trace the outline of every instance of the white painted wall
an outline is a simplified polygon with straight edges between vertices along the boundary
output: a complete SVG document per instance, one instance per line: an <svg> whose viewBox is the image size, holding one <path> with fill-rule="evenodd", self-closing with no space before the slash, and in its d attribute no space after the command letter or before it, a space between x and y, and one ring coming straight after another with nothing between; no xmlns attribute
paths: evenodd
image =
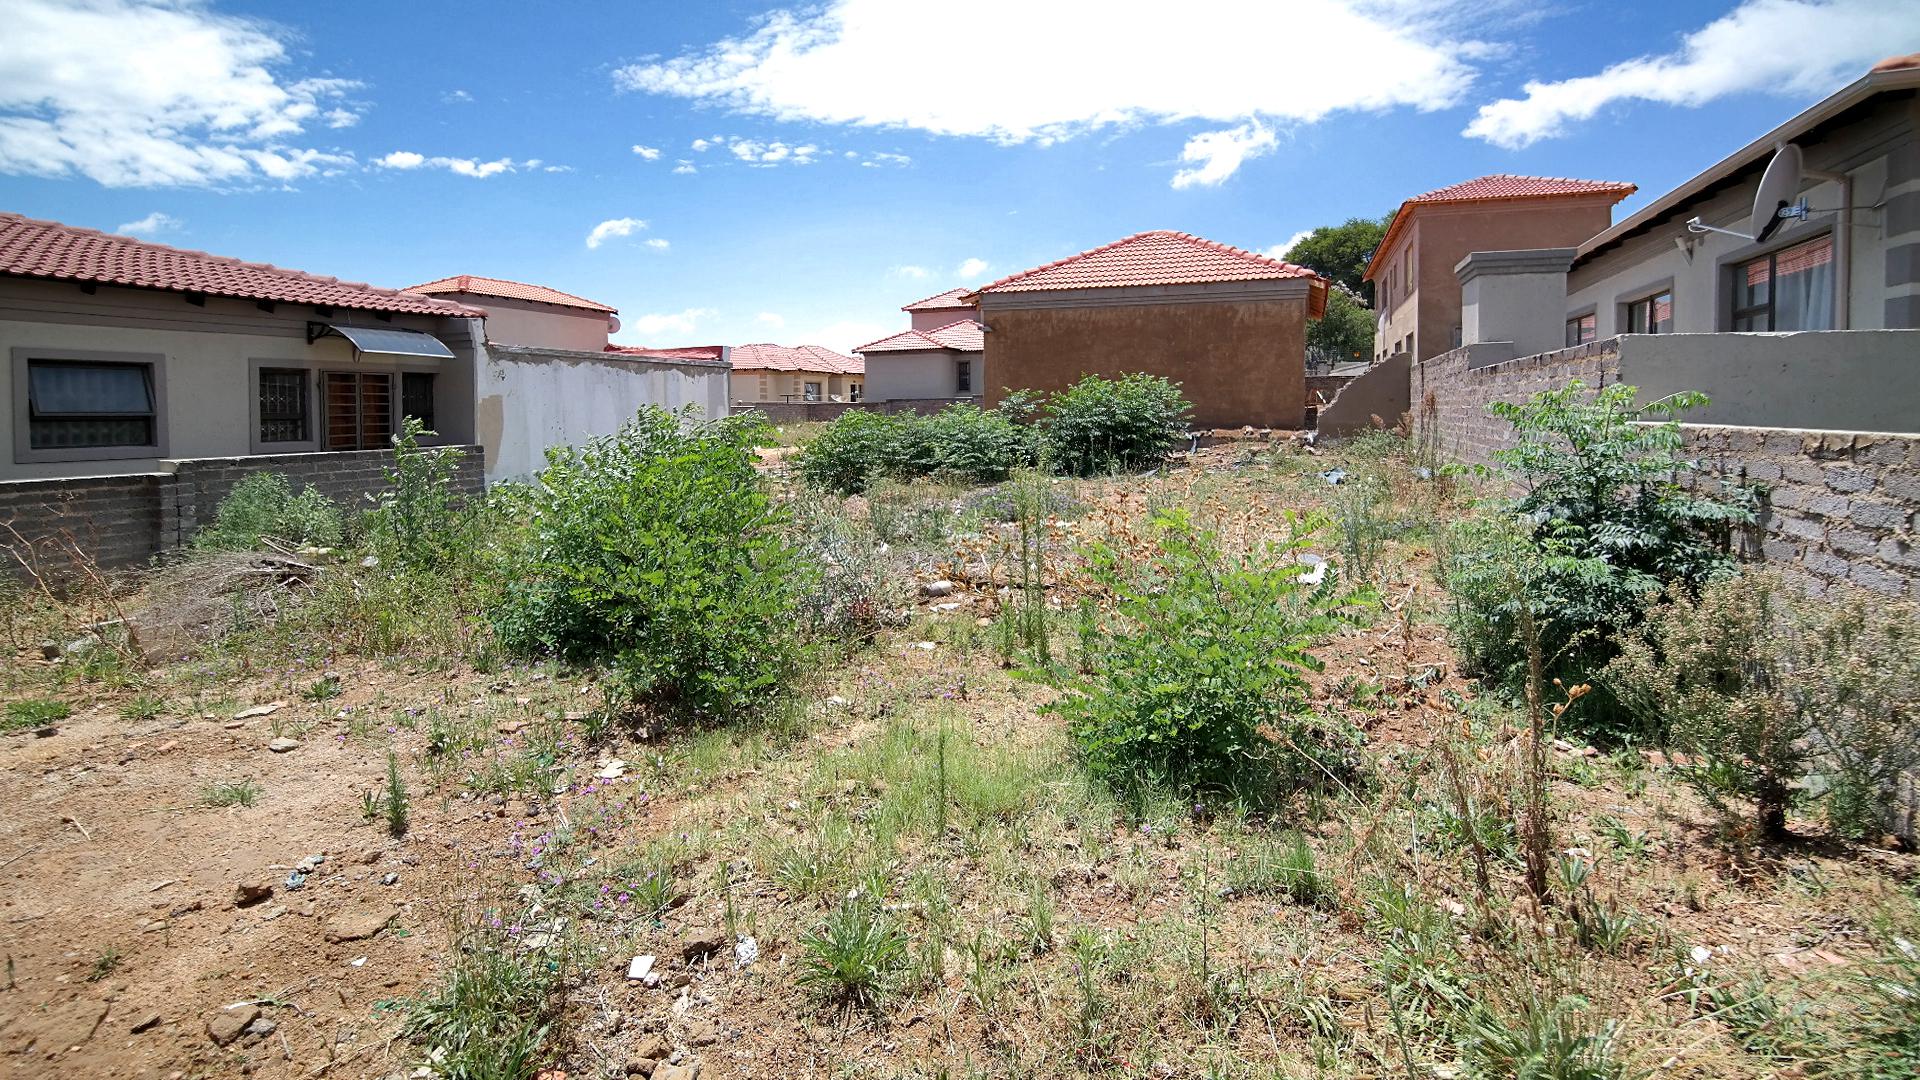
<svg viewBox="0 0 1920 1080"><path fill-rule="evenodd" d="M485 309L488 341L504 344L587 352L603 351L608 342L610 325L607 313L466 293L435 295Z"/></svg>
<svg viewBox="0 0 1920 1080"><path fill-rule="evenodd" d="M476 422L479 443L486 448L487 482L526 478L544 466L547 447L579 444L594 436L613 433L647 404L674 410L691 404L707 419L728 416L728 367L723 365L630 358L615 360L589 353L490 348L478 376Z"/></svg>

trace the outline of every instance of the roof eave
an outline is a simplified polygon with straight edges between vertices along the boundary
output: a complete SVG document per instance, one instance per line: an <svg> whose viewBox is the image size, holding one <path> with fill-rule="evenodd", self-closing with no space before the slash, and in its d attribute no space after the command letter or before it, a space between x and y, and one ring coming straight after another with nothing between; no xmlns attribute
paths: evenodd
<svg viewBox="0 0 1920 1080"><path fill-rule="evenodd" d="M1894 91L1920 89L1920 68L1899 68L1868 73L1806 109L1581 245L1572 264L1575 268L1593 256L1688 203L1702 190L1723 182L1752 166L1758 154L1771 153L1779 144L1790 141L1881 94Z"/></svg>

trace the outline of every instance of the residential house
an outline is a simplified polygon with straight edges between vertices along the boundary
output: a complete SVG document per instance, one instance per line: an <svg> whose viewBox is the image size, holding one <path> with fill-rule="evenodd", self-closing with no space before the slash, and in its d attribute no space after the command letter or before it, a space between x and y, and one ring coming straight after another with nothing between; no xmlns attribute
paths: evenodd
<svg viewBox="0 0 1920 1080"><path fill-rule="evenodd" d="M1459 346L1461 338L1460 291L1453 269L1468 253L1482 250L1573 246L1607 228L1613 206L1637 189L1628 183L1496 174L1465 181L1408 198L1396 211L1364 275L1374 286L1377 324L1374 347L1375 362L1406 352L1417 362Z"/></svg>
<svg viewBox="0 0 1920 1080"><path fill-rule="evenodd" d="M1201 427L1300 427L1305 414L1305 335L1307 321L1324 313L1327 282L1309 269L1181 232L1152 230L995 281L967 295L985 327L984 363L993 376L983 384L989 408L1013 388L1057 392L1087 375L1154 374L1179 382L1193 406L1192 422Z"/></svg>
<svg viewBox="0 0 1920 1080"><path fill-rule="evenodd" d="M975 318L978 310L969 305L953 306L967 290L955 289L904 307L913 322L911 328L856 348L867 368L866 399L873 401L934 401L978 399L987 380L984 362L984 333Z"/></svg>
<svg viewBox="0 0 1920 1080"><path fill-rule="evenodd" d="M720 346L653 348L610 344L609 336L621 328L615 307L541 285L479 275L459 275L411 287L408 292L452 300L485 311L486 349L476 381L475 417L476 439L487 448L487 480L523 478L543 467L547 448L617 431L645 405L690 409L710 418L728 414L727 350Z"/></svg>
<svg viewBox="0 0 1920 1080"><path fill-rule="evenodd" d="M790 347L766 343L738 345L730 348L732 401L742 404L777 402L858 402L865 398L865 365L862 361L813 344Z"/></svg>

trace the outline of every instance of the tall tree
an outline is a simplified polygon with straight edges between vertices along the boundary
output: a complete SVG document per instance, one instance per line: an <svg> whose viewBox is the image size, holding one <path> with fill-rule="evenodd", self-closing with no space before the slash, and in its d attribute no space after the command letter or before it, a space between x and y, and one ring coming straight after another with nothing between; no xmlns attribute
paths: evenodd
<svg viewBox="0 0 1920 1080"><path fill-rule="evenodd" d="M1368 359L1371 353L1375 331L1374 315L1370 308L1336 284L1329 287L1325 313L1322 318L1309 322L1306 334L1306 345L1322 356L1335 358L1342 362Z"/></svg>
<svg viewBox="0 0 1920 1080"><path fill-rule="evenodd" d="M1344 286L1370 305L1373 297L1371 284L1362 280L1370 256L1383 240L1392 215L1379 219L1353 217L1338 225L1318 227L1290 248L1285 257L1288 261L1307 267Z"/></svg>

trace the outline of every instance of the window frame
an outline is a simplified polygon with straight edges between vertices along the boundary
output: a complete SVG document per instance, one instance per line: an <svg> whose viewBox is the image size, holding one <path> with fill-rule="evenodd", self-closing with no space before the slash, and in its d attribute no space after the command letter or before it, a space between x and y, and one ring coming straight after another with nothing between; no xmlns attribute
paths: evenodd
<svg viewBox="0 0 1920 1080"><path fill-rule="evenodd" d="M166 358L165 354L30 347L16 347L11 350L15 464L30 464L145 459L163 459L168 456L169 434L167 399ZM50 448L34 449L31 438L30 369L33 362L136 365L145 365L153 402L153 443L139 446Z"/></svg>
<svg viewBox="0 0 1920 1080"><path fill-rule="evenodd" d="M1589 308L1582 311L1570 313L1565 321L1566 334L1562 337L1566 348L1572 348L1598 341L1597 324L1597 310ZM1581 323L1591 323L1591 333L1583 339L1579 338L1574 328Z"/></svg>
<svg viewBox="0 0 1920 1080"><path fill-rule="evenodd" d="M1653 302L1663 296L1667 298L1674 326L1678 324L1678 307L1674 292L1674 280L1670 278L1663 281L1648 284L1630 294L1616 305L1616 329L1619 334L1676 334L1677 329L1662 331L1653 329ZM1648 329L1639 331L1632 329L1633 308L1643 304L1648 305Z"/></svg>
<svg viewBox="0 0 1920 1080"><path fill-rule="evenodd" d="M392 396L398 420L394 427L395 434L400 431L405 418L416 415L406 410L406 390L409 379L424 378L428 380L428 414L419 418L426 430L438 435L437 418L438 370L401 369L395 372L395 390Z"/></svg>
<svg viewBox="0 0 1920 1080"><path fill-rule="evenodd" d="M1831 230L1809 234L1798 235L1745 255L1728 257L1722 264L1723 281L1727 296L1725 329L1729 332L1770 333L1779 332L1776 328L1778 289L1778 257L1786 251L1825 239L1829 244L1829 258L1837 264L1841 255ZM1764 305L1738 306L1739 278L1750 264L1765 259L1769 264L1768 298ZM1843 298L1839 294L1838 265L1830 276L1830 310L1837 323ZM1765 312L1767 327L1763 330L1742 331L1734 329L1743 316Z"/></svg>
<svg viewBox="0 0 1920 1080"><path fill-rule="evenodd" d="M825 385L823 381L807 380L802 380L802 402L817 403L825 400Z"/></svg>
<svg viewBox="0 0 1920 1080"><path fill-rule="evenodd" d="M955 394L973 396L972 359L963 357L955 359Z"/></svg>
<svg viewBox="0 0 1920 1080"><path fill-rule="evenodd" d="M250 417L252 449L256 452L296 452L314 447L318 422L315 371L303 366L277 364L271 361L251 361L250 365L252 409ZM263 437L264 424L282 417L269 417L263 409L262 380L267 374L299 376L301 388L301 422L303 437L290 440L268 440Z"/></svg>

